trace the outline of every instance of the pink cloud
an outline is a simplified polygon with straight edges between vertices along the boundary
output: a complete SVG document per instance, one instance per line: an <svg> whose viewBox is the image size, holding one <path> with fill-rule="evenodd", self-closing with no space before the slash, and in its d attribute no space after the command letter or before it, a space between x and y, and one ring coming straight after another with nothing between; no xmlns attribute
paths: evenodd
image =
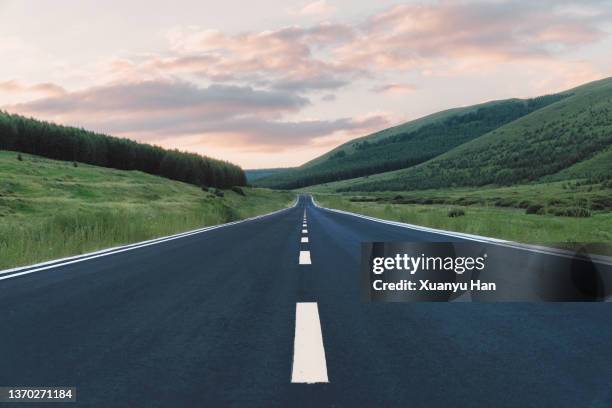
<svg viewBox="0 0 612 408"><path fill-rule="evenodd" d="M216 81L242 81L270 87L291 88L302 91L338 88L345 85L356 76L362 74L364 70L347 67L313 54L316 49L325 50L350 40L354 33L353 28L340 24L322 23L307 28L289 27L274 31L250 32L234 35L230 35L214 30L203 30L192 28L172 30L168 35L171 46L170 55L154 55L148 58L118 59L112 61L107 65L114 77L122 80L143 77L152 78L186 74Z"/></svg>
<svg viewBox="0 0 612 408"><path fill-rule="evenodd" d="M566 51L599 41L607 34L601 29L602 22L612 20L611 13L597 3L586 9L562 7L551 1L530 2L452 1L444 0L435 4L408 4L396 6L370 16L359 24L334 23L326 22L305 27L293 26L275 30L253 31L234 34L194 27L176 28L168 32L169 50L164 53L112 60L108 65L114 79L120 82L182 78L238 84L305 94L311 92L329 92L349 85L356 80L366 80L392 72L411 72L439 76L460 74L476 69L483 70L517 61L522 63L555 60ZM387 94L405 93L412 89L392 83L388 88L374 87L372 91ZM312 10L323 9L327 3L317 1L303 7Z"/></svg>
<svg viewBox="0 0 612 408"><path fill-rule="evenodd" d="M172 140L178 144L183 137L198 135L208 143L214 142L220 146L232 146L240 150L282 151L293 146L311 144L317 139L337 132L362 130L385 126L389 123L381 115L360 119L342 118L331 120L283 120L284 115L297 112L309 104L309 100L292 92L256 89L249 87L222 85L199 87L184 81L157 80L132 83L116 83L65 93L61 95L3 107L8 111L36 117L68 125L82 126L89 129L155 143Z"/></svg>
<svg viewBox="0 0 612 408"><path fill-rule="evenodd" d="M25 93L34 94L38 96L57 96L67 93L64 89L58 85L50 83L41 83L30 85L14 80L0 82L0 92L17 94L21 94Z"/></svg>
<svg viewBox="0 0 612 408"><path fill-rule="evenodd" d="M170 49L168 53L141 58L117 60L110 64L110 69L123 79L169 77L176 75L191 75L208 80L240 82L304 92L340 88L355 80L374 76L389 71L420 71L444 68L450 71L475 64L482 66L517 61L549 60L566 51L601 40L606 34L601 27L602 22L612 20L611 13L596 3L587 11L558 6L552 1L531 2L447 1L419 6L412 4L400 5L372 15L359 24L321 23L306 27L287 27L280 29L231 35L217 30L205 30L193 27L172 29L168 34ZM314 9L325 6L324 1L306 5Z"/></svg>
<svg viewBox="0 0 612 408"><path fill-rule="evenodd" d="M319 0L310 3L306 5L299 10L298 14L305 16L324 17L328 17L336 11L336 8L328 3L326 0Z"/></svg>
<svg viewBox="0 0 612 408"><path fill-rule="evenodd" d="M594 17L589 15L555 12L551 2L499 2L477 1L473 2L443 1L434 5L401 5L372 16L365 21L355 39L337 48L334 53L338 59L348 65L368 64L384 70L407 70L429 64L436 59L457 60L473 58L498 62L503 61L548 58L566 49L598 41L607 34L599 27L601 16Z"/></svg>
<svg viewBox="0 0 612 408"><path fill-rule="evenodd" d="M375 93L381 93L385 94L394 95L403 94L415 91L417 89L415 85L410 84L394 83L386 84L373 87L370 90Z"/></svg>

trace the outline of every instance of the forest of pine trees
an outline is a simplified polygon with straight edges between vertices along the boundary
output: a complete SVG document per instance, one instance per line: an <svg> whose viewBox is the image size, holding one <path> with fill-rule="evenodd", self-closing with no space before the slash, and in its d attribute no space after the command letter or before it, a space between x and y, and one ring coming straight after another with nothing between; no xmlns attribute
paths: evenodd
<svg viewBox="0 0 612 408"><path fill-rule="evenodd" d="M31 154L53 159L85 163L105 167L123 170L137 170L147 173L200 186L208 186L220 188L227 188L233 186L242 186L246 184L246 178L242 169L230 163L213 159L196 154L164 149L160 147L136 142L128 139L109 136L77 128L58 125L0 111L0 150L8 150Z"/></svg>

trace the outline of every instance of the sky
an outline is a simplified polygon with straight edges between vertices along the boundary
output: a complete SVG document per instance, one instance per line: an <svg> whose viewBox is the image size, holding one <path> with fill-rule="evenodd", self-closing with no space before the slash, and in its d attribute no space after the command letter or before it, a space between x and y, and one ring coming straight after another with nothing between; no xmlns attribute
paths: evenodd
<svg viewBox="0 0 612 408"><path fill-rule="evenodd" d="M227 160L248 168L298 166L349 140L441 110L498 99L534 96L561 91L596 79L612 76L612 0L570 1L557 0L519 1L477 0L421 1L291 0L225 1L179 0L130 0L100 2L85 0L0 0L0 109L19 114Z"/></svg>

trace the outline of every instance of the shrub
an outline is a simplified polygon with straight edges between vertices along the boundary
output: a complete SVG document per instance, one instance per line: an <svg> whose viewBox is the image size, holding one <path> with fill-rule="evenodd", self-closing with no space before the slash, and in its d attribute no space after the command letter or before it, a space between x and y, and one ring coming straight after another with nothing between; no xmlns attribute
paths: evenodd
<svg viewBox="0 0 612 408"><path fill-rule="evenodd" d="M494 202L494 205L498 207L513 207L515 203L512 199L508 198L500 198Z"/></svg>
<svg viewBox="0 0 612 408"><path fill-rule="evenodd" d="M467 206L477 204L479 203L479 200L475 198L461 197L455 200L455 203L460 205Z"/></svg>
<svg viewBox="0 0 612 408"><path fill-rule="evenodd" d="M208 190L209 193L213 194L218 197L224 197L224 193L222 190L212 187L211 186Z"/></svg>
<svg viewBox="0 0 612 408"><path fill-rule="evenodd" d="M527 207L525 213L528 214L542 214L543 210L543 206L538 204L532 204Z"/></svg>
<svg viewBox="0 0 612 408"><path fill-rule="evenodd" d="M465 215L465 211L462 209L457 208L453 208L448 211L448 217L452 217L451 218L463 216Z"/></svg>
<svg viewBox="0 0 612 408"><path fill-rule="evenodd" d="M78 167L78 163L75 161L73 161L73 167L77 168Z"/></svg>
<svg viewBox="0 0 612 408"><path fill-rule="evenodd" d="M360 196L354 196L349 198L349 201L354 202L372 202L376 201L376 198L372 197Z"/></svg>
<svg viewBox="0 0 612 408"><path fill-rule="evenodd" d="M612 209L612 197L602 196L596 196L591 199L591 203L590 205L591 209L596 210L601 210Z"/></svg>
<svg viewBox="0 0 612 408"><path fill-rule="evenodd" d="M23 161L23 158L21 154L18 154L17 156L17 160L19 161Z"/></svg>
<svg viewBox="0 0 612 408"><path fill-rule="evenodd" d="M241 196L245 196L244 190L241 188L237 186L235 186L230 189Z"/></svg>
<svg viewBox="0 0 612 408"><path fill-rule="evenodd" d="M562 215L570 217L590 217L591 213L588 209L580 207L572 207L564 210L564 212Z"/></svg>
<svg viewBox="0 0 612 408"><path fill-rule="evenodd" d="M416 198L405 198L401 200L395 200L394 203L397 204L415 204L420 203L420 199Z"/></svg>
<svg viewBox="0 0 612 408"><path fill-rule="evenodd" d="M526 209L530 207L531 205L532 204L528 201L526 200L522 200L518 205L519 208L524 208Z"/></svg>

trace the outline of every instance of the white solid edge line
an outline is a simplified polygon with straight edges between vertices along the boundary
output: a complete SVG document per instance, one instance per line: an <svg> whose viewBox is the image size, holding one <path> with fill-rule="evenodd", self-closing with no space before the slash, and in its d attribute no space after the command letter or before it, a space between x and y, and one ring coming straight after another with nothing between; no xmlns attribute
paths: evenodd
<svg viewBox="0 0 612 408"><path fill-rule="evenodd" d="M307 243L309 242L309 238L307 237L302 237L301 239L301 243Z"/></svg>
<svg viewBox="0 0 612 408"><path fill-rule="evenodd" d="M320 323L317 302L297 302L296 309L294 347L291 383L329 383L328 378L322 332Z"/></svg>
<svg viewBox="0 0 612 408"><path fill-rule="evenodd" d="M309 265L311 264L311 260L310 251L306 250L307 251L300 251L299 256L299 264L302 265Z"/></svg>
<svg viewBox="0 0 612 408"><path fill-rule="evenodd" d="M289 210L295 207L299 201L298 197L291 207L284 208L270 213L264 214L238 221L206 227L185 232L164 237L161 237L149 240L106 249L61 259L53 260L37 264L15 268L0 271L0 280L4 280L10 278L50 269L67 265L85 261L131 250L153 245L217 229L255 220Z"/></svg>
<svg viewBox="0 0 612 408"><path fill-rule="evenodd" d="M313 196L310 196L314 206L329 211L347 215L353 216L372 221L391 225L420 231L459 238L484 243L488 243L505 247L543 254L559 256L572 259L576 257L575 253L570 251L534 245L522 244L517 242L477 235L457 232L437 229L416 225L381 219L351 212L323 207L317 204ZM612 257L588 254L588 258L593 261L607 265L612 266Z"/></svg>
<svg viewBox="0 0 612 408"><path fill-rule="evenodd" d="M309 233L308 232L307 229L302 229L302 233L305 234Z"/></svg>

